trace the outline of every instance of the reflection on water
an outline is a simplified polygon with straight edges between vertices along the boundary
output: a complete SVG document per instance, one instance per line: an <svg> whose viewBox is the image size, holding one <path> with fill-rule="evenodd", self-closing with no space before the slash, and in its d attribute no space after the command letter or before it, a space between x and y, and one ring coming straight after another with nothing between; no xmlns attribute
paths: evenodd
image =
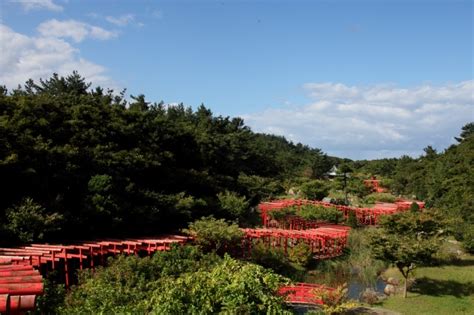
<svg viewBox="0 0 474 315"><path fill-rule="evenodd" d="M364 292L366 288L370 288L374 290L378 293L383 293L383 291L385 287L385 283L382 279L378 278L375 283L376 284L370 285L368 285L363 283L358 279L354 279L353 277L348 283L348 295L349 299L351 299L358 300L363 292Z"/></svg>
<svg viewBox="0 0 474 315"><path fill-rule="evenodd" d="M363 279L356 274L350 274L346 272L332 272L334 273L313 274L305 276L305 282L323 284L327 285L331 287L336 287L347 282L348 294L349 299L358 300L363 292L368 288L372 289L378 293L383 293L386 283L379 277L372 281L368 281Z"/></svg>

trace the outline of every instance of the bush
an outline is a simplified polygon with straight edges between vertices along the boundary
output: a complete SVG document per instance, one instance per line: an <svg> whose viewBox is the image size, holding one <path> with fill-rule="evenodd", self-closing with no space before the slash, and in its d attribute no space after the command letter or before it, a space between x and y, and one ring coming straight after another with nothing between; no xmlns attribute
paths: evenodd
<svg viewBox="0 0 474 315"><path fill-rule="evenodd" d="M214 251L222 254L226 251L240 247L244 234L236 223L227 223L225 219L216 219L211 216L209 217L204 217L189 224L188 229L184 229L183 232L194 238L194 242L204 250L207 251Z"/></svg>
<svg viewBox="0 0 474 315"><path fill-rule="evenodd" d="M299 243L294 246L295 247L288 248L288 258L290 262L294 263L303 267L305 267L309 264L313 257L313 254L309 245L303 242L299 242Z"/></svg>
<svg viewBox="0 0 474 315"><path fill-rule="evenodd" d="M279 287L287 281L282 277L275 274L255 264L244 263L225 256L221 263L208 270L203 270L193 273L185 273L174 279L168 278L163 280L148 301L152 313L159 314L291 314L287 308L283 297L277 294Z"/></svg>
<svg viewBox="0 0 474 315"><path fill-rule="evenodd" d="M278 221L285 220L289 216L297 216L303 219L311 221L324 221L334 223L340 222L344 214L335 207L326 207L314 205L303 205L301 206L292 206L276 210L270 211L269 216L273 219Z"/></svg>
<svg viewBox="0 0 474 315"><path fill-rule="evenodd" d="M392 203L396 201L396 197L392 195L389 193L372 193L365 198L365 202L369 204L374 204L377 202L383 202Z"/></svg>
<svg viewBox="0 0 474 315"><path fill-rule="evenodd" d="M240 196L234 192L225 191L224 193L218 193L217 197L219 201L221 209L227 214L231 216L234 219L241 219L248 214L249 210L249 203L245 196Z"/></svg>
<svg viewBox="0 0 474 315"><path fill-rule="evenodd" d="M288 207L280 209L269 211L268 213L270 217L271 218L278 221L283 220L289 216L293 216L296 215L298 208L294 206L290 206L292 207Z"/></svg>
<svg viewBox="0 0 474 315"><path fill-rule="evenodd" d="M343 213L334 207L326 207L311 205L304 205L299 208L297 215L306 220L324 221L334 223L339 223L343 217Z"/></svg>
<svg viewBox="0 0 474 315"><path fill-rule="evenodd" d="M303 194L305 198L312 200L321 200L328 194L330 189L330 185L324 181L320 180L311 180L301 185L300 189Z"/></svg>
<svg viewBox="0 0 474 315"><path fill-rule="evenodd" d="M251 260L256 263L266 268L270 268L276 272L282 274L286 273L289 267L289 260L282 248L276 248L268 246L261 241L256 241L252 247L251 256Z"/></svg>
<svg viewBox="0 0 474 315"><path fill-rule="evenodd" d="M470 253L474 253L474 226L471 224L466 224L464 227L464 229L462 237L462 243L465 250Z"/></svg>
<svg viewBox="0 0 474 315"><path fill-rule="evenodd" d="M415 213L418 212L419 212L420 208L418 204L415 202L413 202L410 206L410 211Z"/></svg>
<svg viewBox="0 0 474 315"><path fill-rule="evenodd" d="M241 313L246 314L257 314L268 313L283 314L287 313L283 297L277 294L278 288L289 281L257 265L238 261L227 256L221 258L214 254L204 254L197 247L187 246L174 246L170 252L158 252L152 257L141 258L134 256L121 256L110 259L108 268L99 267L94 273L89 271L81 272L78 285L71 289L60 312L66 314L112 314L116 313L139 314L223 314Z"/></svg>
<svg viewBox="0 0 474 315"><path fill-rule="evenodd" d="M325 288L319 289L319 288L314 290L313 293L315 297L323 301L323 310L324 314L336 315L337 314L346 314L349 309L354 308L358 306L358 304L354 302L350 302L347 297L347 284L343 284L331 291L324 289Z"/></svg>
<svg viewBox="0 0 474 315"><path fill-rule="evenodd" d="M352 228L357 228L359 225L359 223L357 219L355 211L349 211L348 217L347 220L347 225L351 227Z"/></svg>
<svg viewBox="0 0 474 315"><path fill-rule="evenodd" d="M51 214L47 214L45 208L34 202L34 200L30 198L26 198L18 205L16 205L11 208L7 209L6 213L7 221L6 228L22 242L31 242L47 238L48 234L60 230L60 224L63 218L62 215L55 213Z"/></svg>

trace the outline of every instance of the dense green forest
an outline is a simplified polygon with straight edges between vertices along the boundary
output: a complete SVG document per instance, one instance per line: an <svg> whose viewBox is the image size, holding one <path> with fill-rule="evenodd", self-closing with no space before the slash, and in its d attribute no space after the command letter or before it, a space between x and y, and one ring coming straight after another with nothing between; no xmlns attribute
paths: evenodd
<svg viewBox="0 0 474 315"><path fill-rule="evenodd" d="M362 175L348 182L356 194L361 188L355 181L371 175L382 176L385 185L395 194L425 200L428 206L443 209L451 219L459 239L472 242L472 232L474 201L474 128L472 123L465 125L456 143L441 153L428 146L419 158L405 157L368 161L354 161L328 156L320 150L287 141L284 137L255 133L239 118L215 116L203 104L194 110L181 104L176 106L147 102L143 94L126 101L125 90L118 94L98 87L93 88L77 72L65 77L55 76L39 82L29 81L11 92L2 87L0 93L0 169L2 197L0 201L0 233L2 242L64 239L131 234L150 234L183 227L195 219L209 215L238 221L241 225L252 224L256 205L261 200L283 195L290 187L300 187L303 191L309 187L308 180L320 178L335 164Z"/></svg>
<svg viewBox="0 0 474 315"><path fill-rule="evenodd" d="M183 105L171 106L147 102L142 95L126 100L124 91L119 94L99 88L93 88L78 73L65 77L54 76L36 83L31 80L11 92L3 87L0 92L0 172L2 197L0 201L0 242L28 241L103 236L115 236L119 234L156 233L184 226L194 219L209 214L230 219L244 218L251 222L252 208L263 198L268 198L284 192L285 179L303 176L319 177L340 160L328 156L320 150L289 142L283 137L252 132L240 118L214 116L210 110L202 105L195 111ZM237 214L227 205L240 201L247 207Z"/></svg>

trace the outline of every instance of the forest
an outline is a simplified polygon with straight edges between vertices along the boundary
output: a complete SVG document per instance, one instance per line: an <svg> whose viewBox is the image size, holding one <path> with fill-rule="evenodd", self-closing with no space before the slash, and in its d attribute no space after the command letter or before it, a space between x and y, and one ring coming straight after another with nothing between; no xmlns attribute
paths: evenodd
<svg viewBox="0 0 474 315"><path fill-rule="evenodd" d="M474 253L474 122L461 127L455 143L440 153L428 145L421 156L359 161L330 156L320 149L289 141L285 137L254 132L239 118L216 116L203 104L195 110L182 104L176 105L148 102L144 95L126 97L126 90L119 93L93 86L75 72L65 77L57 75L35 82L31 80L11 91L0 88L0 226L0 245L8 247L35 242L69 242L102 237L113 238L182 232L193 236L197 244L155 254L152 258L118 257L96 275L85 272L77 277L79 285L65 296L61 285L48 286L47 300L39 301L38 310L43 313L58 312L131 312L168 314L232 312L239 313L288 313L288 309L276 293L280 284L300 279L310 264L304 247L293 249L289 257L259 247L249 261L238 260L229 249L242 239L238 228L259 226L260 215L257 206L260 202L281 198L298 197L317 200L327 197L335 204L369 205L379 201L394 201L397 197L425 201L429 217L420 217L412 212L403 217L382 221L386 232L400 233L400 225L410 231L416 231L409 221L426 222L425 230L444 229L452 238L462 243L465 252ZM343 220L336 210L304 208L306 218L338 222ZM388 193L374 194L362 182L374 176L378 177ZM376 266L385 256L376 250L380 243L372 241L374 251L368 265ZM328 181L327 174L336 165L340 176ZM362 252L367 236L360 236L359 243L352 241ZM336 268L326 263L318 263L316 268ZM286 213L273 215L295 214L296 209L288 208ZM362 260L353 253L346 256Z"/></svg>

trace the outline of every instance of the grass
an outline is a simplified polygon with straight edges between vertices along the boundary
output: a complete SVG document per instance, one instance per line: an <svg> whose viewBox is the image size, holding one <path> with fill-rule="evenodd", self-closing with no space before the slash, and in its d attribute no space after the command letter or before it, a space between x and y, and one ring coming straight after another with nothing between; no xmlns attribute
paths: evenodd
<svg viewBox="0 0 474 315"><path fill-rule="evenodd" d="M474 255L466 255L462 260L456 261L444 266L430 267L425 267L417 269L415 273L416 281L409 291L406 300L401 296L393 296L382 302L380 306L407 315L415 314L420 315L424 314L435 315L447 314L451 315L460 314L474 314ZM391 276L395 276L400 279L402 278L396 269L390 268L385 274L386 277Z"/></svg>

